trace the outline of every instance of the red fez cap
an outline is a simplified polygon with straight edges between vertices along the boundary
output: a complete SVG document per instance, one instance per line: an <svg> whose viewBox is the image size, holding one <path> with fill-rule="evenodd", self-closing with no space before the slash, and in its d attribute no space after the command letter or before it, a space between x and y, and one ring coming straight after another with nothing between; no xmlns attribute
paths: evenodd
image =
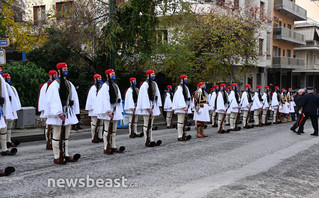
<svg viewBox="0 0 319 198"><path fill-rule="evenodd" d="M223 82L221 85L220 83L220 87L223 87L221 86L225 87L226 86Z"/></svg>
<svg viewBox="0 0 319 198"><path fill-rule="evenodd" d="M169 85L168 84L167 88L171 88L173 86Z"/></svg>
<svg viewBox="0 0 319 198"><path fill-rule="evenodd" d="M146 75L148 75L156 72L153 71L155 70L148 70L147 72L146 70Z"/></svg>
<svg viewBox="0 0 319 198"><path fill-rule="evenodd" d="M205 84L204 82L201 82L197 84L197 87L199 87Z"/></svg>
<svg viewBox="0 0 319 198"><path fill-rule="evenodd" d="M106 75L111 73L116 72L112 69L109 69L105 71L105 73Z"/></svg>
<svg viewBox="0 0 319 198"><path fill-rule="evenodd" d="M251 87L251 85L250 84L246 84L245 87Z"/></svg>
<svg viewBox="0 0 319 198"><path fill-rule="evenodd" d="M269 89L269 86L266 86L263 88L268 89Z"/></svg>
<svg viewBox="0 0 319 198"><path fill-rule="evenodd" d="M50 75L54 75L57 74L57 71L55 70L51 70L47 73Z"/></svg>
<svg viewBox="0 0 319 198"><path fill-rule="evenodd" d="M274 89L279 89L279 86L275 86Z"/></svg>
<svg viewBox="0 0 319 198"><path fill-rule="evenodd" d="M218 85L214 85L214 88L218 88L219 86Z"/></svg>
<svg viewBox="0 0 319 198"><path fill-rule="evenodd" d="M232 86L238 86L237 83L233 83Z"/></svg>
<svg viewBox="0 0 319 198"><path fill-rule="evenodd" d="M233 87L229 86L225 89L233 89L231 88Z"/></svg>
<svg viewBox="0 0 319 198"><path fill-rule="evenodd" d="M68 67L66 63L62 62L60 63L59 63L56 65L57 69L66 68Z"/></svg>
<svg viewBox="0 0 319 198"><path fill-rule="evenodd" d="M2 69L2 67L0 67L1 71Z"/></svg>
<svg viewBox="0 0 319 198"><path fill-rule="evenodd" d="M8 73L3 73L3 77L5 78L6 77L10 77L10 74Z"/></svg>
<svg viewBox="0 0 319 198"><path fill-rule="evenodd" d="M292 91L292 88L289 88L288 91Z"/></svg>
<svg viewBox="0 0 319 198"><path fill-rule="evenodd" d="M285 88L282 88L281 90L282 92L285 91Z"/></svg>
<svg viewBox="0 0 319 198"><path fill-rule="evenodd" d="M94 78L98 78L102 76L100 74L96 74L92 77Z"/></svg>
<svg viewBox="0 0 319 198"><path fill-rule="evenodd" d="M132 77L129 79L130 82L134 80L136 80L136 78Z"/></svg>
<svg viewBox="0 0 319 198"><path fill-rule="evenodd" d="M216 88L213 87L211 88L210 89L210 90L214 90Z"/></svg>
<svg viewBox="0 0 319 198"><path fill-rule="evenodd" d="M261 88L261 85L257 85L256 88Z"/></svg>
<svg viewBox="0 0 319 198"><path fill-rule="evenodd" d="M185 75L181 75L180 78L181 79L187 78L187 76Z"/></svg>

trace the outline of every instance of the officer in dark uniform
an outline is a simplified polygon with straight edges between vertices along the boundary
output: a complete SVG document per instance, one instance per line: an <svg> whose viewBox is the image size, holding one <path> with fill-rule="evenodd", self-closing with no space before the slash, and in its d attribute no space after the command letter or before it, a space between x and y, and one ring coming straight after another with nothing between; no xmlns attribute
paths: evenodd
<svg viewBox="0 0 319 198"><path fill-rule="evenodd" d="M299 129L298 128L297 134L300 135L304 128L304 125L307 119L310 117L312 124L312 125L314 129L314 133L310 134L313 136L318 136L318 126L317 111L319 104L319 96L315 95L312 87L307 87L307 94L303 98L302 106L303 110L304 117L302 118Z"/></svg>

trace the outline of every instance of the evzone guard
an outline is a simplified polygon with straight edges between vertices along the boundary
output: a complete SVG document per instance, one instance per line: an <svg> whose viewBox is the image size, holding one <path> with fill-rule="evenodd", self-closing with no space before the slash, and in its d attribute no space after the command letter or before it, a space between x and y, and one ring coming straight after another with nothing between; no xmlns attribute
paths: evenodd
<svg viewBox="0 0 319 198"><path fill-rule="evenodd" d="M287 93L286 89L283 88L281 91L282 93L280 95L281 101L281 105L279 107L280 119L282 123L286 123L290 113L290 108L287 97Z"/></svg>
<svg viewBox="0 0 319 198"><path fill-rule="evenodd" d="M252 126L248 125L249 118L252 104L253 103L251 95L251 86L250 84L246 84L245 86L245 90L242 95L240 103L242 114L243 112L243 128L250 129L248 128L253 128L253 124Z"/></svg>
<svg viewBox="0 0 319 198"><path fill-rule="evenodd" d="M225 124L226 126L230 126L230 107L226 114L225 120ZM229 86L226 88L227 98L230 94L230 92L232 88L233 87Z"/></svg>
<svg viewBox="0 0 319 198"><path fill-rule="evenodd" d="M217 127L216 116L216 111L217 95L219 90L219 86L218 85L214 85L213 91L209 100L210 107L211 117L212 123L212 127Z"/></svg>
<svg viewBox="0 0 319 198"><path fill-rule="evenodd" d="M172 107L174 112L177 116L177 125L178 141L186 141L190 139L191 139L191 135L186 135L186 131L190 130L189 126L186 129L188 113L189 114L190 114L192 113L191 108L191 96L188 88L186 85L188 81L187 76L185 75L181 75L180 78L180 84L178 85L174 94L173 101L173 107Z"/></svg>
<svg viewBox="0 0 319 198"><path fill-rule="evenodd" d="M260 93L261 89L261 86L257 84L255 93L253 97L253 103L251 107L251 111L255 112L254 113L254 126L257 127L261 127L260 113L263 107L263 102L262 97Z"/></svg>
<svg viewBox="0 0 319 198"><path fill-rule="evenodd" d="M165 94L164 105L164 110L166 113L166 122L167 128L174 128L174 127L172 123L173 116L175 112L174 112L172 108L173 108L173 90L172 85L168 85L167 88L167 90Z"/></svg>
<svg viewBox="0 0 319 198"><path fill-rule="evenodd" d="M262 124L264 125L268 125L272 123L268 123L268 117L267 117L269 109L270 109L271 100L270 99L271 97L269 93L269 86L265 86L264 88L264 92L262 96L263 101L262 116Z"/></svg>
<svg viewBox="0 0 319 198"><path fill-rule="evenodd" d="M280 91L278 86L275 86L274 88L275 90L272 96L271 105L271 107L273 111L273 122L274 124L278 124L281 122L278 122L279 111L280 101L281 101L280 98Z"/></svg>
<svg viewBox="0 0 319 198"><path fill-rule="evenodd" d="M12 109L9 97L7 86L5 81L3 77L2 76L2 68L0 67L1 68L0 73L0 95L0 133L1 153L2 156L13 155L15 155L17 153L17 149L15 148L10 149L12 150L8 150L7 143L7 132L6 119L13 119Z"/></svg>
<svg viewBox="0 0 319 198"><path fill-rule="evenodd" d="M46 106L47 102L47 90L51 84L57 77L58 75L56 70L51 70L48 72L49 78L49 80L45 83L40 85L38 103L38 110L40 113L40 118L46 121L47 117L46 119L45 111L44 113ZM48 150L52 150L52 134L51 132L52 126L46 124L46 126L44 132L46 140L46 149Z"/></svg>
<svg viewBox="0 0 319 198"><path fill-rule="evenodd" d="M68 147L69 142L68 139L69 138L71 125L79 123L76 114L80 113L78 96L75 88L73 84L69 81L66 78L68 74L68 68L67 64L62 62L57 64L57 68L59 76L56 80L52 82L47 91L47 103L46 107L45 112L47 119L46 123L53 126L53 133L52 144L55 164L65 164L68 162L75 162L82 156L79 154L75 154L73 157L69 156Z"/></svg>
<svg viewBox="0 0 319 198"><path fill-rule="evenodd" d="M240 98L239 94L237 90L237 83L233 83L232 85L232 89L228 97L230 107L229 108L231 113L230 114L230 129L227 130L227 132L234 131L239 131L241 128L237 126L239 121L240 105Z"/></svg>
<svg viewBox="0 0 319 198"><path fill-rule="evenodd" d="M287 95L287 99L289 106L288 104L289 108L288 121L288 122L292 122L292 118L291 114L294 113L295 113L295 109L296 103L295 105L293 94L294 92L291 87L290 89L289 87Z"/></svg>
<svg viewBox="0 0 319 198"><path fill-rule="evenodd" d="M129 137L132 138L139 137L143 137L144 135L144 133L142 132L138 134L137 131L138 114L137 116L136 113L136 109L139 90L136 86L137 82L136 83L136 78L132 77L129 79L130 85L125 94L125 98L124 107L125 112L129 115Z"/></svg>
<svg viewBox="0 0 319 198"><path fill-rule="evenodd" d="M8 117L7 117L6 121L7 129L7 147L9 148L18 146L20 143L21 142L17 140L13 141L11 140L11 136L12 128L14 120L18 119L17 110L18 112L21 108L21 104L18 93L14 86L11 85L11 76L9 73L5 73L4 72L3 77L7 83L6 83L8 91L9 98L11 106L12 113L13 117L12 118Z"/></svg>
<svg viewBox="0 0 319 198"><path fill-rule="evenodd" d="M228 95L225 89L226 89L226 85L223 83L221 84L220 85L220 91L218 92L216 106L216 113L218 113L218 133L224 133L228 131L224 130L224 123L229 106Z"/></svg>
<svg viewBox="0 0 319 198"><path fill-rule="evenodd" d="M155 81L155 73L153 70L149 70L146 72L146 76L147 80L141 85L138 97L137 103L136 114L139 115L143 116L144 122L143 130L145 138L145 146L148 147L152 147L161 145L162 141L160 140L159 140L155 142L153 139L152 133L152 129L154 118L154 116L159 116L160 114L160 108L162 104L161 98L157 83Z"/></svg>
<svg viewBox="0 0 319 198"><path fill-rule="evenodd" d="M207 99L207 95L205 91L206 86L204 82L202 82L197 84L197 89L195 93L193 94L194 100L194 105L195 109L194 114L194 118L193 118L196 122L197 134L197 138L209 137L204 133L205 121L206 122L210 122L210 118L209 109L210 109L209 104Z"/></svg>
<svg viewBox="0 0 319 198"><path fill-rule="evenodd" d="M104 129L104 133L103 137L104 143L104 153L106 154L121 153L125 150L125 146L116 147L115 139L116 137L117 124L119 120L123 119L122 111L123 111L121 94L118 85L114 82L116 79L116 75L114 69L107 69L105 73L107 80L102 86L98 93L97 98L96 104L94 108L94 113L98 115L97 118L103 121Z"/></svg>
<svg viewBox="0 0 319 198"><path fill-rule="evenodd" d="M93 76L94 82L94 83L89 90L86 102L85 110L89 111L88 112L88 116L92 117L91 118L91 141L92 143L96 143L103 142L103 136L102 138L103 128L103 123L97 118L97 114L94 113L94 106L97 101L97 98L98 92L102 86L103 84L102 77L100 74L96 74Z"/></svg>

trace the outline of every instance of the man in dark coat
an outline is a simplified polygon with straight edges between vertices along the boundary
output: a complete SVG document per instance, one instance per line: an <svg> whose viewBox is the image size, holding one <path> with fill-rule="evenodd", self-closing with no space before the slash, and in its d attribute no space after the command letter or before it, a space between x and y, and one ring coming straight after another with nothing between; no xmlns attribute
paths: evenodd
<svg viewBox="0 0 319 198"><path fill-rule="evenodd" d="M292 127L289 129L292 130L293 132L297 132L295 130L299 127L300 121L301 116L299 112L302 106L303 99L304 93L305 95L305 91L304 89L300 89L298 92L298 94L295 98L295 102L296 106L295 107L295 111L297 116L297 120L296 121ZM301 133L303 133L302 131Z"/></svg>
<svg viewBox="0 0 319 198"><path fill-rule="evenodd" d="M302 112L304 116L301 117L301 121L297 134L299 134L303 131L306 120L310 117L314 131L311 135L314 136L318 136L318 126L317 111L319 104L319 96L315 95L312 87L307 87L307 94L303 98L302 104L303 112Z"/></svg>

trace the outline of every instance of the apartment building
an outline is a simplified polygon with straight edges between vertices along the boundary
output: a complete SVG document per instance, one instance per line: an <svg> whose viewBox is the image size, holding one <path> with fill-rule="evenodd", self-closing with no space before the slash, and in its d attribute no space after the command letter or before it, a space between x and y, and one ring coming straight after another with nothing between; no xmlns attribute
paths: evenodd
<svg viewBox="0 0 319 198"><path fill-rule="evenodd" d="M297 5L294 0L274 0L273 21L273 44L272 46L273 50L272 56L272 66L269 70L268 81L269 84L278 85L283 88L287 88L292 87L293 77L292 79L292 74L295 69L303 69L305 66L305 59L296 57L294 49L295 47L302 46L306 44L305 36L303 34L299 33L294 30L294 21L303 21L307 19L307 11L303 8Z"/></svg>
<svg viewBox="0 0 319 198"><path fill-rule="evenodd" d="M296 0L296 4L307 10L307 17L311 19L315 20L319 22L319 0Z"/></svg>
<svg viewBox="0 0 319 198"><path fill-rule="evenodd" d="M296 58L300 58L305 60L305 67L301 69L297 69L293 70L293 87L301 87L314 86L318 91L319 89L319 33L319 22L308 19L309 20L301 22L295 24L295 32L301 33L305 35L306 45L297 47L294 48Z"/></svg>

